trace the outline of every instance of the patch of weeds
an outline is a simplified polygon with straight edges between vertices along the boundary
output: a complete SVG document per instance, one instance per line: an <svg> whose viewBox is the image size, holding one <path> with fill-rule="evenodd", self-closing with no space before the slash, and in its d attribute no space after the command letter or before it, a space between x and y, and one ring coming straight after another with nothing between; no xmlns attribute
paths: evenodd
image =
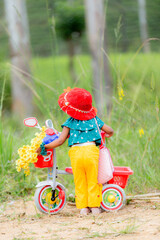
<svg viewBox="0 0 160 240"><path fill-rule="evenodd" d="M39 213L35 213L37 214L31 216L31 220L38 219L42 219L43 218L43 214Z"/></svg>
<svg viewBox="0 0 160 240"><path fill-rule="evenodd" d="M6 218L11 221L18 219L16 214L14 213L10 215L9 214L5 215Z"/></svg>
<svg viewBox="0 0 160 240"><path fill-rule="evenodd" d="M156 203L151 207L156 210L160 210L160 204L158 203Z"/></svg>
<svg viewBox="0 0 160 240"><path fill-rule="evenodd" d="M38 235L36 234L38 233L31 231L29 233L34 235Z"/></svg>
<svg viewBox="0 0 160 240"><path fill-rule="evenodd" d="M47 228L46 233L51 233L53 230L51 228Z"/></svg>
<svg viewBox="0 0 160 240"><path fill-rule="evenodd" d="M13 240L33 240L34 238L33 237L29 238L15 238L14 236Z"/></svg>
<svg viewBox="0 0 160 240"><path fill-rule="evenodd" d="M27 215L25 214L27 213L23 212L18 214L18 218L23 218L23 217Z"/></svg>
<svg viewBox="0 0 160 240"><path fill-rule="evenodd" d="M86 227L79 227L78 230L85 231L89 233L90 229Z"/></svg>
<svg viewBox="0 0 160 240"><path fill-rule="evenodd" d="M61 213L61 216L66 217L73 217L75 215L72 213L67 212L65 213Z"/></svg>
<svg viewBox="0 0 160 240"><path fill-rule="evenodd" d="M56 236L56 240L59 240L63 239L64 238L59 238L57 234L56 235L55 233L53 238L49 238L49 239L47 237L47 239L48 240L55 240L55 238ZM45 236L41 238L43 238L46 240Z"/></svg>
<svg viewBox="0 0 160 240"><path fill-rule="evenodd" d="M68 198L67 196L67 201L74 203L75 203L75 196L73 194L69 194Z"/></svg>
<svg viewBox="0 0 160 240"><path fill-rule="evenodd" d="M98 237L99 238L103 238L108 236L112 234L110 233L103 232L105 233L103 233L95 232L85 237L86 238L94 238Z"/></svg>
<svg viewBox="0 0 160 240"><path fill-rule="evenodd" d="M47 239L49 238L46 239L46 236L41 236L42 239L47 240L55 240L55 236L56 238L56 240L59 240L64 238L59 238L57 234L54 233L54 237L52 238Z"/></svg>
<svg viewBox="0 0 160 240"><path fill-rule="evenodd" d="M92 222L92 224L95 224L99 226L103 225L103 222L99 222L95 221L97 222Z"/></svg>
<svg viewBox="0 0 160 240"><path fill-rule="evenodd" d="M99 222L98 220L102 218L99 216L97 216L97 217L93 215L93 220L92 224L95 224L100 226L103 225L103 222Z"/></svg>
<svg viewBox="0 0 160 240"><path fill-rule="evenodd" d="M124 226L120 229L116 229L112 228L112 231L118 234L122 235L127 234L131 234L135 233L138 227L135 223L136 222L132 222Z"/></svg>
<svg viewBox="0 0 160 240"><path fill-rule="evenodd" d="M35 200L33 199L35 198L31 195L27 195L29 196L26 196L24 201L26 202L31 201Z"/></svg>
<svg viewBox="0 0 160 240"><path fill-rule="evenodd" d="M71 224L67 222L63 222L65 223L61 223L60 225L65 226L67 226Z"/></svg>
<svg viewBox="0 0 160 240"><path fill-rule="evenodd" d="M4 212L5 211L7 206L7 202L3 202L3 203L2 205L0 200L1 207L0 208L0 214Z"/></svg>
<svg viewBox="0 0 160 240"><path fill-rule="evenodd" d="M133 199L127 199L126 201L126 205L129 205L132 200Z"/></svg>

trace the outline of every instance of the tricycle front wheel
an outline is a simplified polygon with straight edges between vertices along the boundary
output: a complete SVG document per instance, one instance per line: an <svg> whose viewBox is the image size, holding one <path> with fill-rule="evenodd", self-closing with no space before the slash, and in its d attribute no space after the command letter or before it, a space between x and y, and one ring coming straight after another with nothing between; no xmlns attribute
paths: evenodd
<svg viewBox="0 0 160 240"><path fill-rule="evenodd" d="M103 186L102 193L102 197L101 208L106 211L111 211L118 210L125 204L126 200L126 196L124 191L120 186L113 184L107 184Z"/></svg>
<svg viewBox="0 0 160 240"><path fill-rule="evenodd" d="M66 196L64 188L61 184L56 187L55 192L56 199L53 201L51 200L52 194L52 187L49 185L48 185L41 187L37 188L34 198L36 207L42 212L44 213L55 214L62 210L66 202Z"/></svg>

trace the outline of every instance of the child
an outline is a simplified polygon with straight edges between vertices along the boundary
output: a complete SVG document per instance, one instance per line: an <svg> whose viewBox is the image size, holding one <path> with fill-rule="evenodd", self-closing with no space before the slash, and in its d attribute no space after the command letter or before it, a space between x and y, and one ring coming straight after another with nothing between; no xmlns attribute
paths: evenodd
<svg viewBox="0 0 160 240"><path fill-rule="evenodd" d="M96 117L96 109L92 105L92 97L90 93L84 89L78 88L71 89L67 88L64 93L60 95L58 102L61 109L69 115L72 116L62 125L63 129L60 138L46 145L44 145L45 149L49 149L57 147L63 144L66 140L69 134L68 146L71 147L69 151L69 155L71 160L71 164L73 172L75 185L76 205L78 209L81 209L80 214L87 215L91 211L94 215L100 213L100 206L102 199L102 184L99 184L97 179L98 175L98 169L99 149L97 146L101 144L101 137L98 130L97 125L107 134L107 137L111 137L113 134L113 130L110 126L105 125L103 121ZM41 148L37 149L37 153L40 154Z"/></svg>

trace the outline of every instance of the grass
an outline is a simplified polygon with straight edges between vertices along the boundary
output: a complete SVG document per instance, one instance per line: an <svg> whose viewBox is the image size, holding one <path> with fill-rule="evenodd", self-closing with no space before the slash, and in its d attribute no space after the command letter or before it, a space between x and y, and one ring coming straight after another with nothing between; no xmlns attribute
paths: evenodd
<svg viewBox="0 0 160 240"><path fill-rule="evenodd" d="M19 237L21 238L13 238L13 240L33 240L35 238L23 238Z"/></svg>
<svg viewBox="0 0 160 240"><path fill-rule="evenodd" d="M112 231L116 233L121 235L132 234L136 232L138 228L138 226L134 223L136 222L132 222L130 223L129 223L125 225L119 229L116 229L112 228Z"/></svg>
<svg viewBox="0 0 160 240"><path fill-rule="evenodd" d="M160 188L159 178L160 156L159 144L160 140L159 130L160 126L159 115L159 91L160 87L159 74L159 54L152 53L147 55L141 54L137 55L133 61L130 61L134 54L115 54L110 56L111 66L111 73L113 80L113 105L111 114L109 118L105 115L102 118L106 124L111 125L115 132L114 136L107 141L107 145L110 150L114 165L125 166L130 166L134 172L133 176L129 177L129 182L127 188L125 189L126 193L138 193L150 191ZM72 82L67 68L68 60L67 56L63 56L54 58L36 58L32 60L32 70L34 74L34 79L35 85L34 90L35 102L39 110L35 112L35 116L40 120L40 124L44 126L44 120L48 118L52 119L55 127L61 132L61 124L69 117L59 109L57 102L58 97L67 86L74 87L82 87L92 92L91 73L90 58L84 55L75 57L75 65L77 76L77 82ZM1 176L0 187L0 201L2 201L34 193L36 183L40 180L45 180L48 172L44 169L36 169L31 165L31 175L25 178L23 172L17 173L15 169L15 161L17 157L17 149L24 144L29 143L34 134L38 130L27 129L14 120L10 120L1 114L0 135L0 172ZM67 166L70 166L67 143L57 149L57 156L59 169L63 169ZM66 186L68 193L74 193L73 176L60 176L60 182ZM122 101L119 100L118 90L118 86L121 86L125 95ZM5 99L5 94L3 89L1 100L1 109L4 109L2 104ZM142 127L144 134L140 137L139 131Z"/></svg>

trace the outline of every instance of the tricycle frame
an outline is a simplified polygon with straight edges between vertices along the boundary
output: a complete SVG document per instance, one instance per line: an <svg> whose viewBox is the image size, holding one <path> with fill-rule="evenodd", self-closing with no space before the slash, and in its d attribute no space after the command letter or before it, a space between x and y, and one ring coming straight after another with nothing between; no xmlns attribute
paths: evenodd
<svg viewBox="0 0 160 240"><path fill-rule="evenodd" d="M62 184L56 181L57 178L59 174L68 175L72 175L72 168L69 167L64 170L59 170L57 166L56 151L54 148L53 152L53 156L54 162L53 167L48 167L48 171L47 180L39 183L36 186L38 190L35 194L35 203L38 209L43 212L48 213L54 214L57 213L62 210L64 206L66 201L66 197L65 188ZM133 174L133 171L128 167L114 167L115 170L113 178L107 183L103 185L102 194L102 198L103 200L101 204L101 208L106 211L113 211L118 210L125 205L126 200L126 196L124 190L125 187L127 183L128 177L129 175ZM50 187L49 202L48 208L44 208L40 202L40 198L39 194L41 194L41 189L42 189L46 187ZM62 207L56 206L56 208L54 209L48 209L51 207L53 208L53 206L58 198L64 204L58 203ZM62 190L58 190L58 192L56 195L56 189L57 191L58 187ZM125 184L124 181L124 176L125 178Z"/></svg>
<svg viewBox="0 0 160 240"><path fill-rule="evenodd" d="M36 190L34 199L36 205L39 210L45 213L55 214L62 210L66 202L66 198L65 187L60 183L56 181L58 174L72 175L72 168L69 167L64 170L58 170L57 164L56 153L55 149L47 150L48 156L38 156L38 160L35 164L34 162L35 167L43 168L46 167L48 168L48 173L46 181L39 182L36 186L37 190ZM113 177L110 181L103 185L102 194L102 199L101 208L106 211L113 211L118 210L124 205L126 200L126 196L124 190L123 190L126 186L129 175L133 175L133 171L128 167L114 167ZM33 117L24 119L24 124L29 127L34 127L41 128L36 118ZM52 130L48 132L54 132L55 136L59 136L59 133L54 129L52 121L49 118L46 122L47 130ZM105 143L105 135L106 134L102 133L102 138ZM42 163L38 166L39 162Z"/></svg>

